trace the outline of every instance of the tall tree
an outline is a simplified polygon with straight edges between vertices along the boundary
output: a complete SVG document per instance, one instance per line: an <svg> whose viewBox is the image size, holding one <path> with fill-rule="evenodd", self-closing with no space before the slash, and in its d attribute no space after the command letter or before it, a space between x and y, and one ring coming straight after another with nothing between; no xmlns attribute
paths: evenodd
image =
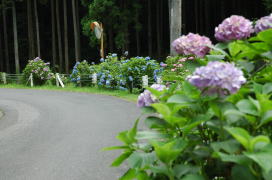
<svg viewBox="0 0 272 180"><path fill-rule="evenodd" d="M148 55L151 56L152 54L152 42L153 44L152 39L152 24L151 17L152 11L151 4L151 0L148 0Z"/></svg>
<svg viewBox="0 0 272 180"><path fill-rule="evenodd" d="M176 53L172 47L171 45L173 41L179 37L181 35L182 31L182 15L181 11L182 7L182 0L170 0L170 13L169 11L170 19L170 53L171 55L175 55Z"/></svg>
<svg viewBox="0 0 272 180"><path fill-rule="evenodd" d="M32 6L32 2L34 1L30 0L27 0L27 11L28 27L28 42L29 54L29 58L31 59L35 57L35 46L34 39L33 22L33 14L32 10L33 10Z"/></svg>
<svg viewBox="0 0 272 180"><path fill-rule="evenodd" d="M68 49L69 51L68 47L69 49L68 38L68 31L67 16L67 0L63 0L63 11L64 15L63 13L64 17L64 49L65 65L65 73L67 73L68 75L69 71L69 54Z"/></svg>
<svg viewBox="0 0 272 180"><path fill-rule="evenodd" d="M56 65L56 39L55 28L56 30L55 25L55 9L54 0L51 0L51 25L52 41L52 55L53 61L52 59L53 65L54 69Z"/></svg>
<svg viewBox="0 0 272 180"><path fill-rule="evenodd" d="M80 23L79 8L79 1L77 0L76 3L76 18L77 22L76 20L77 24L77 28L78 40L78 50L79 52L78 51L79 55L79 59L81 59L81 45L80 41L81 43L80 32Z"/></svg>
<svg viewBox="0 0 272 180"><path fill-rule="evenodd" d="M15 66L16 74L19 74L20 72L19 56L18 45L18 40L17 25L17 20L15 1L13 0L12 3L12 9L13 25L14 41L14 48L15 62Z"/></svg>
<svg viewBox="0 0 272 180"><path fill-rule="evenodd" d="M160 1L156 3L156 27L157 33L156 31L157 37L157 55L160 56L161 54L161 43L162 45L161 38L161 33L162 35L161 30L162 32L161 27L162 27L161 24L161 10L160 12L161 8L160 9L161 5L161 0L156 0L158 1Z"/></svg>
<svg viewBox="0 0 272 180"><path fill-rule="evenodd" d="M73 21L74 33L75 49L75 60L78 61L80 60L79 43L79 36L78 29L77 24L78 26L77 20L77 16L76 5L75 0L72 0L72 5Z"/></svg>
<svg viewBox="0 0 272 180"><path fill-rule="evenodd" d="M38 13L37 0L34 0L34 8L35 18L36 32L37 48L37 53L40 58L41 56L41 52L40 43L40 39L39 24L39 17Z"/></svg>
<svg viewBox="0 0 272 180"><path fill-rule="evenodd" d="M56 19L57 29L58 45L58 53L59 57L58 55L59 61L59 71L62 72L63 68L63 52L62 45L61 30L60 20L59 9L60 11L59 6L60 0L56 0Z"/></svg>
<svg viewBox="0 0 272 180"><path fill-rule="evenodd" d="M8 34L7 31L7 25L6 14L7 2L6 0L2 0L2 8L3 24L3 30L4 38L5 58L6 68L6 72L8 72L9 74L10 70L9 54Z"/></svg>
<svg viewBox="0 0 272 180"><path fill-rule="evenodd" d="M3 47L2 42L3 44L2 40L2 36L1 27L0 30L0 72L4 72L4 63L3 52L3 48L2 45Z"/></svg>

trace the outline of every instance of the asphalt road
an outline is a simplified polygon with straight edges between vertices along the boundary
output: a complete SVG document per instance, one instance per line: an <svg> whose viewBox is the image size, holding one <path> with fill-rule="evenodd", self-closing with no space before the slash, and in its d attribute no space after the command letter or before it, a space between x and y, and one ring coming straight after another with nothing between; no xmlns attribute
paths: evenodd
<svg viewBox="0 0 272 180"><path fill-rule="evenodd" d="M0 89L0 108L4 111L5 115L0 121L0 180L116 180L125 171L125 167L117 168L111 168L110 165L113 159L118 156L120 152L116 151L101 151L102 148L107 146L120 145L119 141L114 138L118 132L131 128L135 120L141 113L134 103L124 101L113 97L81 93L59 92L39 90Z"/></svg>

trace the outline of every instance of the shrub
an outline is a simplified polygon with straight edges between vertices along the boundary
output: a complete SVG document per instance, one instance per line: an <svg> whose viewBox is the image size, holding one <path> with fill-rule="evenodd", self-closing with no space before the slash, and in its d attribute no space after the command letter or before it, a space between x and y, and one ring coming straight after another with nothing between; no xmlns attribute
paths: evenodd
<svg viewBox="0 0 272 180"><path fill-rule="evenodd" d="M84 86L91 85L91 76L92 72L90 67L91 67L89 63L85 60L81 62L76 62L76 63L73 68L72 72L70 76L71 81L78 85Z"/></svg>
<svg viewBox="0 0 272 180"><path fill-rule="evenodd" d="M149 57L134 57L130 59L122 61L122 80L126 81L126 86L131 92L133 88L143 89L142 88L142 76L148 75L149 79L149 83L152 84L156 81L158 76L160 76L162 70L157 62Z"/></svg>
<svg viewBox="0 0 272 180"><path fill-rule="evenodd" d="M139 118L132 129L118 133L117 138L124 144L121 146L105 148L109 150L122 149L123 153L113 161L112 166L118 166L127 160L129 169L120 179L153 179L166 180L183 179L218 180L237 179L268 180L272 177L272 145L271 141L272 135L272 84L269 77L264 74L271 69L271 61L270 50L272 30L265 30L249 40L230 42L226 46L220 45L213 47L217 54L206 56L202 61L212 61L216 60L219 62L208 62L207 66L196 69L194 73L185 80L179 81L167 89L148 88L139 98L138 106L143 107L145 125L150 129L138 130ZM248 80L245 84L245 74ZM227 60L234 63L223 62ZM229 93L221 93L227 91Z"/></svg>
<svg viewBox="0 0 272 180"><path fill-rule="evenodd" d="M33 77L33 81L35 85L41 85L45 84L48 80L50 80L54 79L54 75L51 71L49 65L49 63L45 63L43 60L38 57L33 60L29 60L28 63L23 71L23 77L25 82L27 82L28 81L31 74L32 72Z"/></svg>

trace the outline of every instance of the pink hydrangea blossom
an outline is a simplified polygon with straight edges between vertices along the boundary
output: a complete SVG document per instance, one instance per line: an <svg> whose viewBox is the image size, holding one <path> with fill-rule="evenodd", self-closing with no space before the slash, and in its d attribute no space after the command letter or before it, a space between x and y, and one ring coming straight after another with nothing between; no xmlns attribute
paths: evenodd
<svg viewBox="0 0 272 180"><path fill-rule="evenodd" d="M219 26L215 28L215 38L219 41L227 42L228 41L234 40L238 40L250 37L251 33L253 33L254 32L252 22L242 16L241 16L234 15L230 17L225 19Z"/></svg>
<svg viewBox="0 0 272 180"><path fill-rule="evenodd" d="M172 46L174 49L178 54L191 55L195 55L198 57L204 57L210 50L210 48L206 45L211 45L212 43L208 37L202 36L201 36L198 34L189 33L188 35L184 35L175 40L172 44Z"/></svg>
<svg viewBox="0 0 272 180"><path fill-rule="evenodd" d="M263 17L256 21L255 30L256 33L258 33L267 29L268 29L272 28L272 14L271 14L268 16Z"/></svg>

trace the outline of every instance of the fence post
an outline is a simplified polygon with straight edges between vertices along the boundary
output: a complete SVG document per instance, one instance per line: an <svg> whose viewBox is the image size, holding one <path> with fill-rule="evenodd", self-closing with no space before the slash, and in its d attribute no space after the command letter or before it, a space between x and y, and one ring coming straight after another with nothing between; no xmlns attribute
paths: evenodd
<svg viewBox="0 0 272 180"><path fill-rule="evenodd" d="M59 73L56 73L56 79L57 85L59 88L59 83L63 89L65 87L59 75Z"/></svg>
<svg viewBox="0 0 272 180"><path fill-rule="evenodd" d="M161 77L157 77L156 81L157 79L156 83L158 84L162 84L162 78Z"/></svg>
<svg viewBox="0 0 272 180"><path fill-rule="evenodd" d="M93 83L95 87L97 83L97 74L95 73L93 74L92 75L92 85Z"/></svg>
<svg viewBox="0 0 272 180"><path fill-rule="evenodd" d="M31 72L30 77L30 84L32 88L34 86L33 81L33 74Z"/></svg>
<svg viewBox="0 0 272 180"><path fill-rule="evenodd" d="M146 76L142 76L142 84L143 88L149 87L148 86L148 75L144 75Z"/></svg>
<svg viewBox="0 0 272 180"><path fill-rule="evenodd" d="M5 71L3 74L2 72L2 80L4 84L7 84L6 75Z"/></svg>
<svg viewBox="0 0 272 180"><path fill-rule="evenodd" d="M57 77L58 75L58 73L56 73L55 76L56 82L56 86L59 87L59 81Z"/></svg>

